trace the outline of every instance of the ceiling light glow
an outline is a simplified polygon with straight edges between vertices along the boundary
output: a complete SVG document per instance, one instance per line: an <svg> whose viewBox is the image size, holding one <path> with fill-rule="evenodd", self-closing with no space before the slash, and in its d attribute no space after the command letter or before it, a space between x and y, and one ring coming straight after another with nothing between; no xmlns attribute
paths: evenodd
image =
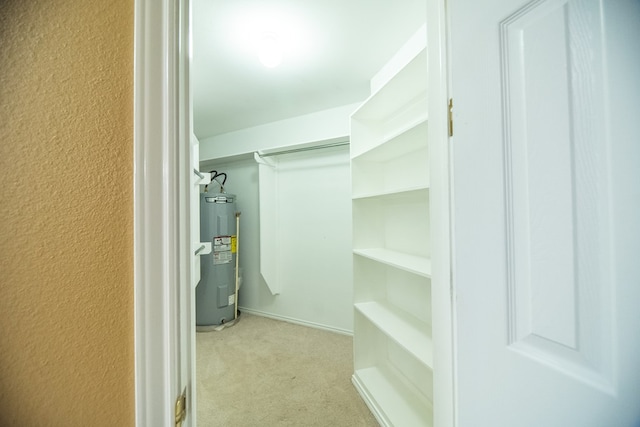
<svg viewBox="0 0 640 427"><path fill-rule="evenodd" d="M235 50L254 57L258 56L261 63L266 67L273 68L284 61L288 63L301 61L311 50L310 26L302 17L291 10L277 9L272 6L268 8L256 8L239 10L236 18L230 22L229 40Z"/></svg>
<svg viewBox="0 0 640 427"><path fill-rule="evenodd" d="M276 35L272 33L266 33L261 38L258 44L258 58L263 65L268 68L274 68L281 64L283 59L283 50L281 44L280 44Z"/></svg>

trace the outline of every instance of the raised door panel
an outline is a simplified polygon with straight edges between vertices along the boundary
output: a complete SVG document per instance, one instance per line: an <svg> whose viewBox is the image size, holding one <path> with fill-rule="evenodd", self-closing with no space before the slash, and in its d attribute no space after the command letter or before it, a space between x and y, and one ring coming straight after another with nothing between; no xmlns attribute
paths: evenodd
<svg viewBox="0 0 640 427"><path fill-rule="evenodd" d="M606 159L604 99L603 75L604 53L598 40L600 15L585 2L549 2L529 5L500 24L502 46L501 50L505 113L503 118L506 182L507 265L511 346L532 358L560 368L564 374L572 375L610 390L612 382L612 291L606 279L610 272L609 212L603 207L608 205L608 164L599 160Z"/></svg>

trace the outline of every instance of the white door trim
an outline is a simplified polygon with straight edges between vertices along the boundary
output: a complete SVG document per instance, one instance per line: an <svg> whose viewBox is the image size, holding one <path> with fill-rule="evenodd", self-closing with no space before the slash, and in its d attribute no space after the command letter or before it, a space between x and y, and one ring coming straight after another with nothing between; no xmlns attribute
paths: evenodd
<svg viewBox="0 0 640 427"><path fill-rule="evenodd" d="M431 289L432 313L432 334L434 353L433 390L435 390L433 398L434 416L433 425L442 426L456 426L455 414L454 343L452 280L450 196L450 153L448 109L449 91L448 82L449 76L447 44L447 13L445 0L427 0L427 36L428 58L429 118L428 132L431 186L429 198L430 202L431 256L432 266Z"/></svg>
<svg viewBox="0 0 640 427"><path fill-rule="evenodd" d="M179 72L178 63L179 29L177 23L179 0L135 0L134 46L134 289L135 393L135 417L137 426L166 426L174 424L174 404L181 384L178 333L179 317L177 288L181 278L180 263L181 233L179 203L180 190L179 185L181 156L178 84Z"/></svg>

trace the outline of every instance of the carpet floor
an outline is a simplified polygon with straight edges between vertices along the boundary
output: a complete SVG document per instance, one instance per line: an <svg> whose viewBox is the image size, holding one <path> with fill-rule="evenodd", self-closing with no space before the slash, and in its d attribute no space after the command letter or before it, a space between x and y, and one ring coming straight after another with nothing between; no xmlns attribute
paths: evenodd
<svg viewBox="0 0 640 427"><path fill-rule="evenodd" d="M201 332L196 333L197 421L199 427L222 427L320 426L378 427L377 422L360 397L351 382L351 376L353 372L352 337L244 313L236 324L221 331Z"/></svg>

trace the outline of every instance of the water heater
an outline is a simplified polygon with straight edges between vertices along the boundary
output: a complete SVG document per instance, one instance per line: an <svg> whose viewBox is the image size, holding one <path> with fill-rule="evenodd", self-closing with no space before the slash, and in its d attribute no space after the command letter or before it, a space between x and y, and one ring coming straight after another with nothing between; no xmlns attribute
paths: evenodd
<svg viewBox="0 0 640 427"><path fill-rule="evenodd" d="M212 252L201 257L201 278L196 288L196 325L200 327L221 325L235 319L236 291L235 274L237 250L236 212L235 195L224 193L211 193L205 192L200 194L201 242L212 241Z"/></svg>

